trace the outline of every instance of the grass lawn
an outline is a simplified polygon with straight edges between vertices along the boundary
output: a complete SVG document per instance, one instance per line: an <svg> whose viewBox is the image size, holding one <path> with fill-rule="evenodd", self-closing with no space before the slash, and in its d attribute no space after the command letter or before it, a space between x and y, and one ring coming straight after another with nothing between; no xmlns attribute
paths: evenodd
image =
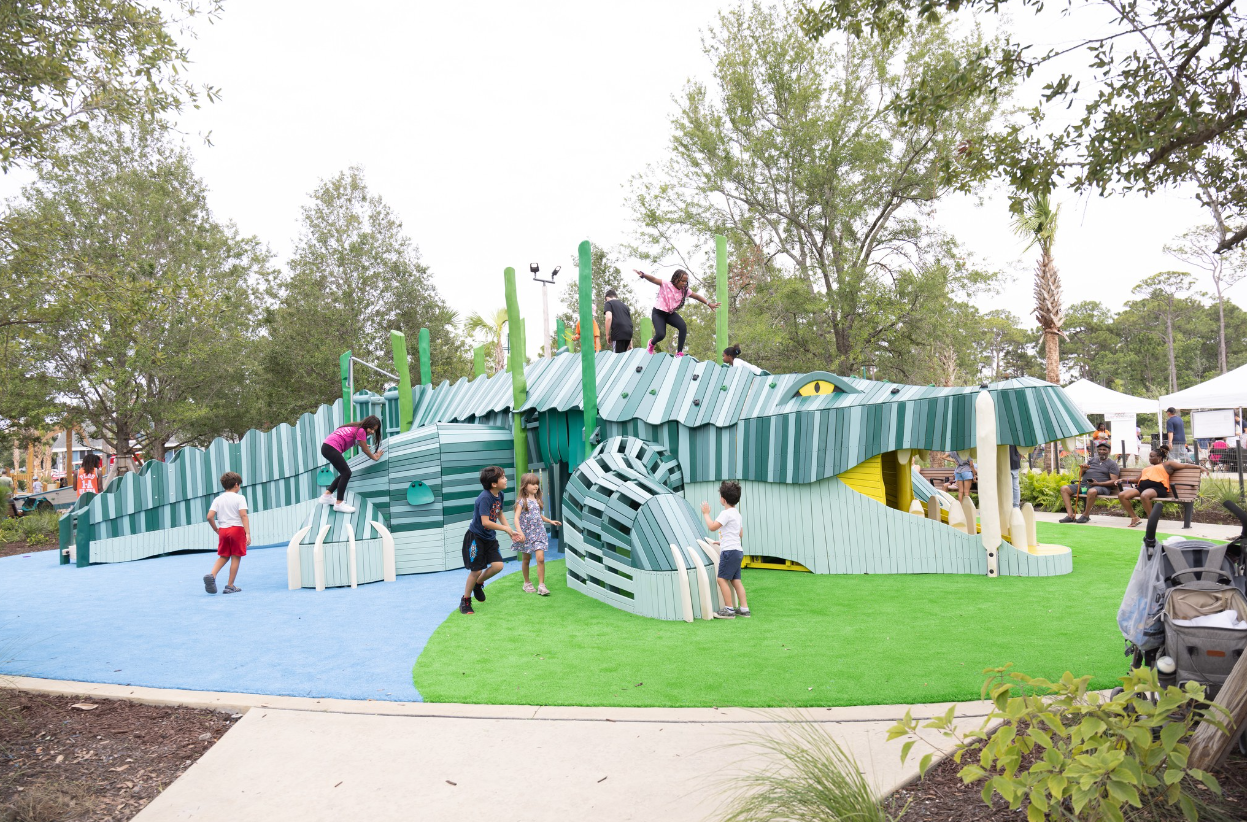
<svg viewBox="0 0 1247 822"><path fill-rule="evenodd" d="M985 668L1012 663L1015 669L1035 676L1093 675L1095 687L1112 687L1128 667L1115 617L1141 542L1141 531L1039 523L1039 541L1072 546L1075 570L1070 575L1046 578L909 575L840 576L750 569L743 574L753 618L721 621L668 622L632 616L566 588L563 561L548 564L549 598L522 593L519 573L487 586L488 602L478 603L475 616L452 614L436 631L413 667L414 684L427 702L650 706L825 706L933 702L979 698Z"/></svg>

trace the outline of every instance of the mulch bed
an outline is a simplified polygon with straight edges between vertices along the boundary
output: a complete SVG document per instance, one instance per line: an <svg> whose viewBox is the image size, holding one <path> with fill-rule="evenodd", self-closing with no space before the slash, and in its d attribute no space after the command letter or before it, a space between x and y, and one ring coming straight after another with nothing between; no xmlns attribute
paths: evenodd
<svg viewBox="0 0 1247 822"><path fill-rule="evenodd" d="M887 809L895 816L909 803L901 822L1016 822L1026 819L1025 803L1019 810L1010 811L1006 802L995 794L992 805L985 804L981 797L982 782L967 786L957 775L962 766L948 758L933 767L923 779L894 793L888 800ZM1247 818L1247 759L1236 753L1231 755L1225 768L1215 773L1224 794L1224 807L1232 818ZM1205 792L1208 800L1214 798L1210 792Z"/></svg>
<svg viewBox="0 0 1247 822"><path fill-rule="evenodd" d="M238 716L207 710L149 706L121 700L50 696L2 688L0 692L0 822L122 822L133 817L188 768L237 720ZM95 705L87 711L74 705Z"/></svg>
<svg viewBox="0 0 1247 822"><path fill-rule="evenodd" d="M12 556L56 549L59 545L53 541L46 544L32 546L23 541L23 542L0 543L0 557Z"/></svg>

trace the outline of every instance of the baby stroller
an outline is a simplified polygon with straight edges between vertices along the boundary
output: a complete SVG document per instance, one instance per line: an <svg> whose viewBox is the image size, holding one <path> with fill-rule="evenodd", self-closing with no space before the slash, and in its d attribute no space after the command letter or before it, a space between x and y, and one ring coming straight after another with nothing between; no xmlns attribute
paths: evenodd
<svg viewBox="0 0 1247 822"><path fill-rule="evenodd" d="M1155 537L1161 506L1155 506L1149 518L1141 551L1117 617L1126 643L1126 655L1132 657L1132 667L1148 666L1156 670L1161 686L1179 685L1192 680L1202 685L1212 700L1247 647L1247 513L1228 500L1223 504L1243 523L1243 533L1226 545L1216 545L1207 541L1172 538L1159 546ZM1240 748L1247 746L1247 733L1239 742Z"/></svg>
<svg viewBox="0 0 1247 822"><path fill-rule="evenodd" d="M1200 540L1171 539L1158 545L1155 534L1160 512L1156 506L1149 518L1141 551L1117 617L1126 642L1126 654L1133 657L1132 667L1148 666L1156 669L1163 685L1179 684L1192 680L1204 685L1213 697L1247 646L1247 513L1228 500L1224 504L1243 524L1243 534L1224 546Z"/></svg>

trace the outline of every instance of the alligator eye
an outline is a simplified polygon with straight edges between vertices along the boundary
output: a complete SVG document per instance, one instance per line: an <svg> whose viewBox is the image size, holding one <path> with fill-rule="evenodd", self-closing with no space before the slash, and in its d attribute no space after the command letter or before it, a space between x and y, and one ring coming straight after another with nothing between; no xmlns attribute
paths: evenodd
<svg viewBox="0 0 1247 822"><path fill-rule="evenodd" d="M814 380L801 387L797 392L801 396L812 396L830 394L837 390L833 384L824 380Z"/></svg>

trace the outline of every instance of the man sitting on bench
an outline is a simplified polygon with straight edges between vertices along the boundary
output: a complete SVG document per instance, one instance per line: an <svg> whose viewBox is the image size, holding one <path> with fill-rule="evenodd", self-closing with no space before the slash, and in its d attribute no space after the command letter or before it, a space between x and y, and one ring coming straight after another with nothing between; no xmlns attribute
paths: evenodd
<svg viewBox="0 0 1247 822"><path fill-rule="evenodd" d="M1089 523L1089 512L1094 505L1097 495L1111 493L1116 490L1119 482L1120 469L1118 465L1110 456L1110 443L1100 441L1095 448L1096 454L1084 465L1080 466L1080 483L1062 486L1061 492L1068 515L1058 522L1065 523ZM1086 500L1082 516L1076 518L1074 510L1079 493L1086 494Z"/></svg>

